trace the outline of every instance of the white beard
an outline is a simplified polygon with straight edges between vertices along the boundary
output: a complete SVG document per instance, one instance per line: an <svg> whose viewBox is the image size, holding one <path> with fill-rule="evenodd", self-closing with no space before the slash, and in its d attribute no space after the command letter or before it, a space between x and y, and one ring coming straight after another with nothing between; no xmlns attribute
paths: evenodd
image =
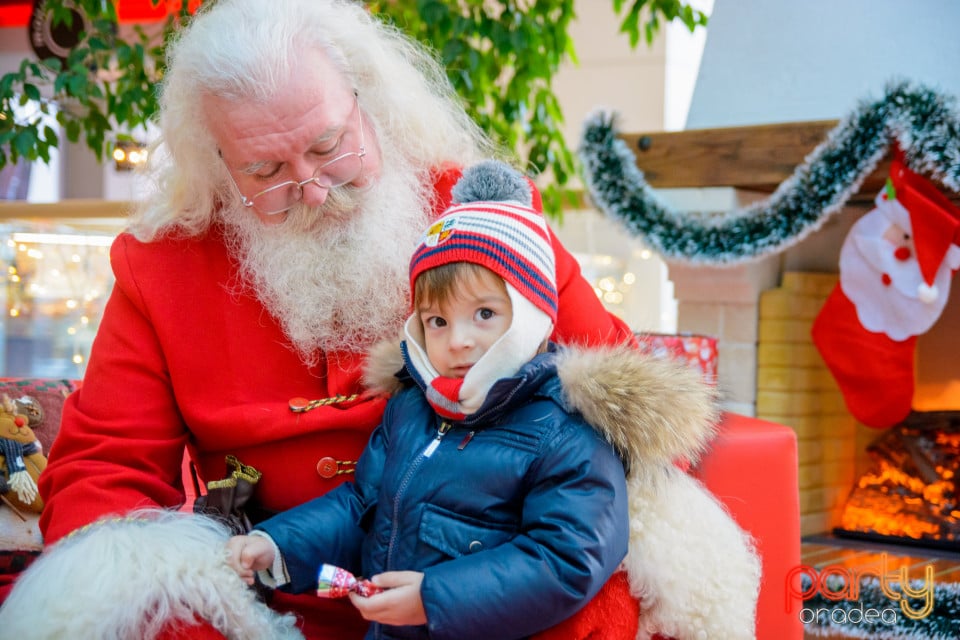
<svg viewBox="0 0 960 640"><path fill-rule="evenodd" d="M251 290L279 323L305 365L316 365L323 352L361 352L379 339L397 335L409 308L409 259L429 218L432 192L424 193L421 177L412 172L384 172L368 189L340 188L319 208L298 206L288 212L286 220L277 226L265 225L243 207L221 213L229 248L239 263L241 282L237 283L237 293Z"/></svg>

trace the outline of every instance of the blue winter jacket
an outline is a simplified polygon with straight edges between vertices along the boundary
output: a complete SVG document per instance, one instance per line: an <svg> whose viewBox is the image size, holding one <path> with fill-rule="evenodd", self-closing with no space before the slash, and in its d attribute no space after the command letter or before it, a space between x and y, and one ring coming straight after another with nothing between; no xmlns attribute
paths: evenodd
<svg viewBox="0 0 960 640"><path fill-rule="evenodd" d="M624 468L613 448L578 415L565 412L554 353L545 353L523 367L515 377L497 381L480 410L461 422L450 423L435 415L418 386L409 386L392 398L356 467L355 479L321 497L265 521L256 527L268 533L280 548L290 576L289 590L300 592L316 589L317 570L322 563L334 564L366 577L386 571L413 570L425 573L420 591L429 624L419 627L393 627L373 623L366 638L409 639L506 640L525 637L568 618L598 592L626 555L629 532Z"/></svg>

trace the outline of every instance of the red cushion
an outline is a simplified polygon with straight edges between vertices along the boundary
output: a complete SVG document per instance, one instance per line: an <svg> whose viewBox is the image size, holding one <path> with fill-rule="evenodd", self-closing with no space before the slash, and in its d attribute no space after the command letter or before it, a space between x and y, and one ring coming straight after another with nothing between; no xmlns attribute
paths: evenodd
<svg viewBox="0 0 960 640"><path fill-rule="evenodd" d="M762 581L757 613L757 637L781 640L803 640L803 628L799 617L786 611L786 579L790 571L800 564L800 529L797 444L795 432L783 425L727 412L722 420L718 436L712 441L709 451L692 471L727 508L737 523L753 537L762 562Z"/></svg>

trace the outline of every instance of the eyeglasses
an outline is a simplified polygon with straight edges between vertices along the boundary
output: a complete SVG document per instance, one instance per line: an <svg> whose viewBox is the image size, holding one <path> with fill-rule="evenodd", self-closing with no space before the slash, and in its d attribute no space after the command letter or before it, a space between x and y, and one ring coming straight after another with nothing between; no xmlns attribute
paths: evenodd
<svg viewBox="0 0 960 640"><path fill-rule="evenodd" d="M240 193L242 205L248 208L255 206L262 215L275 215L286 212L298 203L303 198L303 186L312 183L322 188L331 189L353 182L363 173L363 158L366 154L362 116L358 101L358 94L354 91L355 103L354 107L357 112L360 141L359 150L343 153L319 166L310 178L299 182L294 180L287 181L267 188L249 198ZM238 192L240 187L234 182Z"/></svg>

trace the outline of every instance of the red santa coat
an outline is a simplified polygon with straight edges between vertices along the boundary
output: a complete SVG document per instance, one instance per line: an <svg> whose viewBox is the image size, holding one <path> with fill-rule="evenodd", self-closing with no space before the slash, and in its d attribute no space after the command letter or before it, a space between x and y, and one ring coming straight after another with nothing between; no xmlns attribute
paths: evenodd
<svg viewBox="0 0 960 640"><path fill-rule="evenodd" d="M228 453L262 472L256 498L265 509L283 510L323 494L351 476L347 473L331 476L320 461L356 461L384 408L384 401L365 399L336 403L299 414L290 410L291 398L316 399L349 396L360 391L361 353L326 353L317 366L308 369L291 348L279 325L252 294L235 294L238 275L219 232L213 230L196 239L165 239L145 244L121 233L110 251L116 281L91 351L83 387L66 400L60 431L39 486L46 504L40 524L47 544L104 515L121 514L140 507L181 505L185 498L180 478L184 444L189 447L203 480L222 478ZM552 236L556 258L560 311L553 339L559 342L610 343L633 339L628 326L604 310L571 254ZM361 637L366 625L347 602L277 593L273 605L305 612L308 637ZM458 172L448 172L437 182L437 214L445 208Z"/></svg>

